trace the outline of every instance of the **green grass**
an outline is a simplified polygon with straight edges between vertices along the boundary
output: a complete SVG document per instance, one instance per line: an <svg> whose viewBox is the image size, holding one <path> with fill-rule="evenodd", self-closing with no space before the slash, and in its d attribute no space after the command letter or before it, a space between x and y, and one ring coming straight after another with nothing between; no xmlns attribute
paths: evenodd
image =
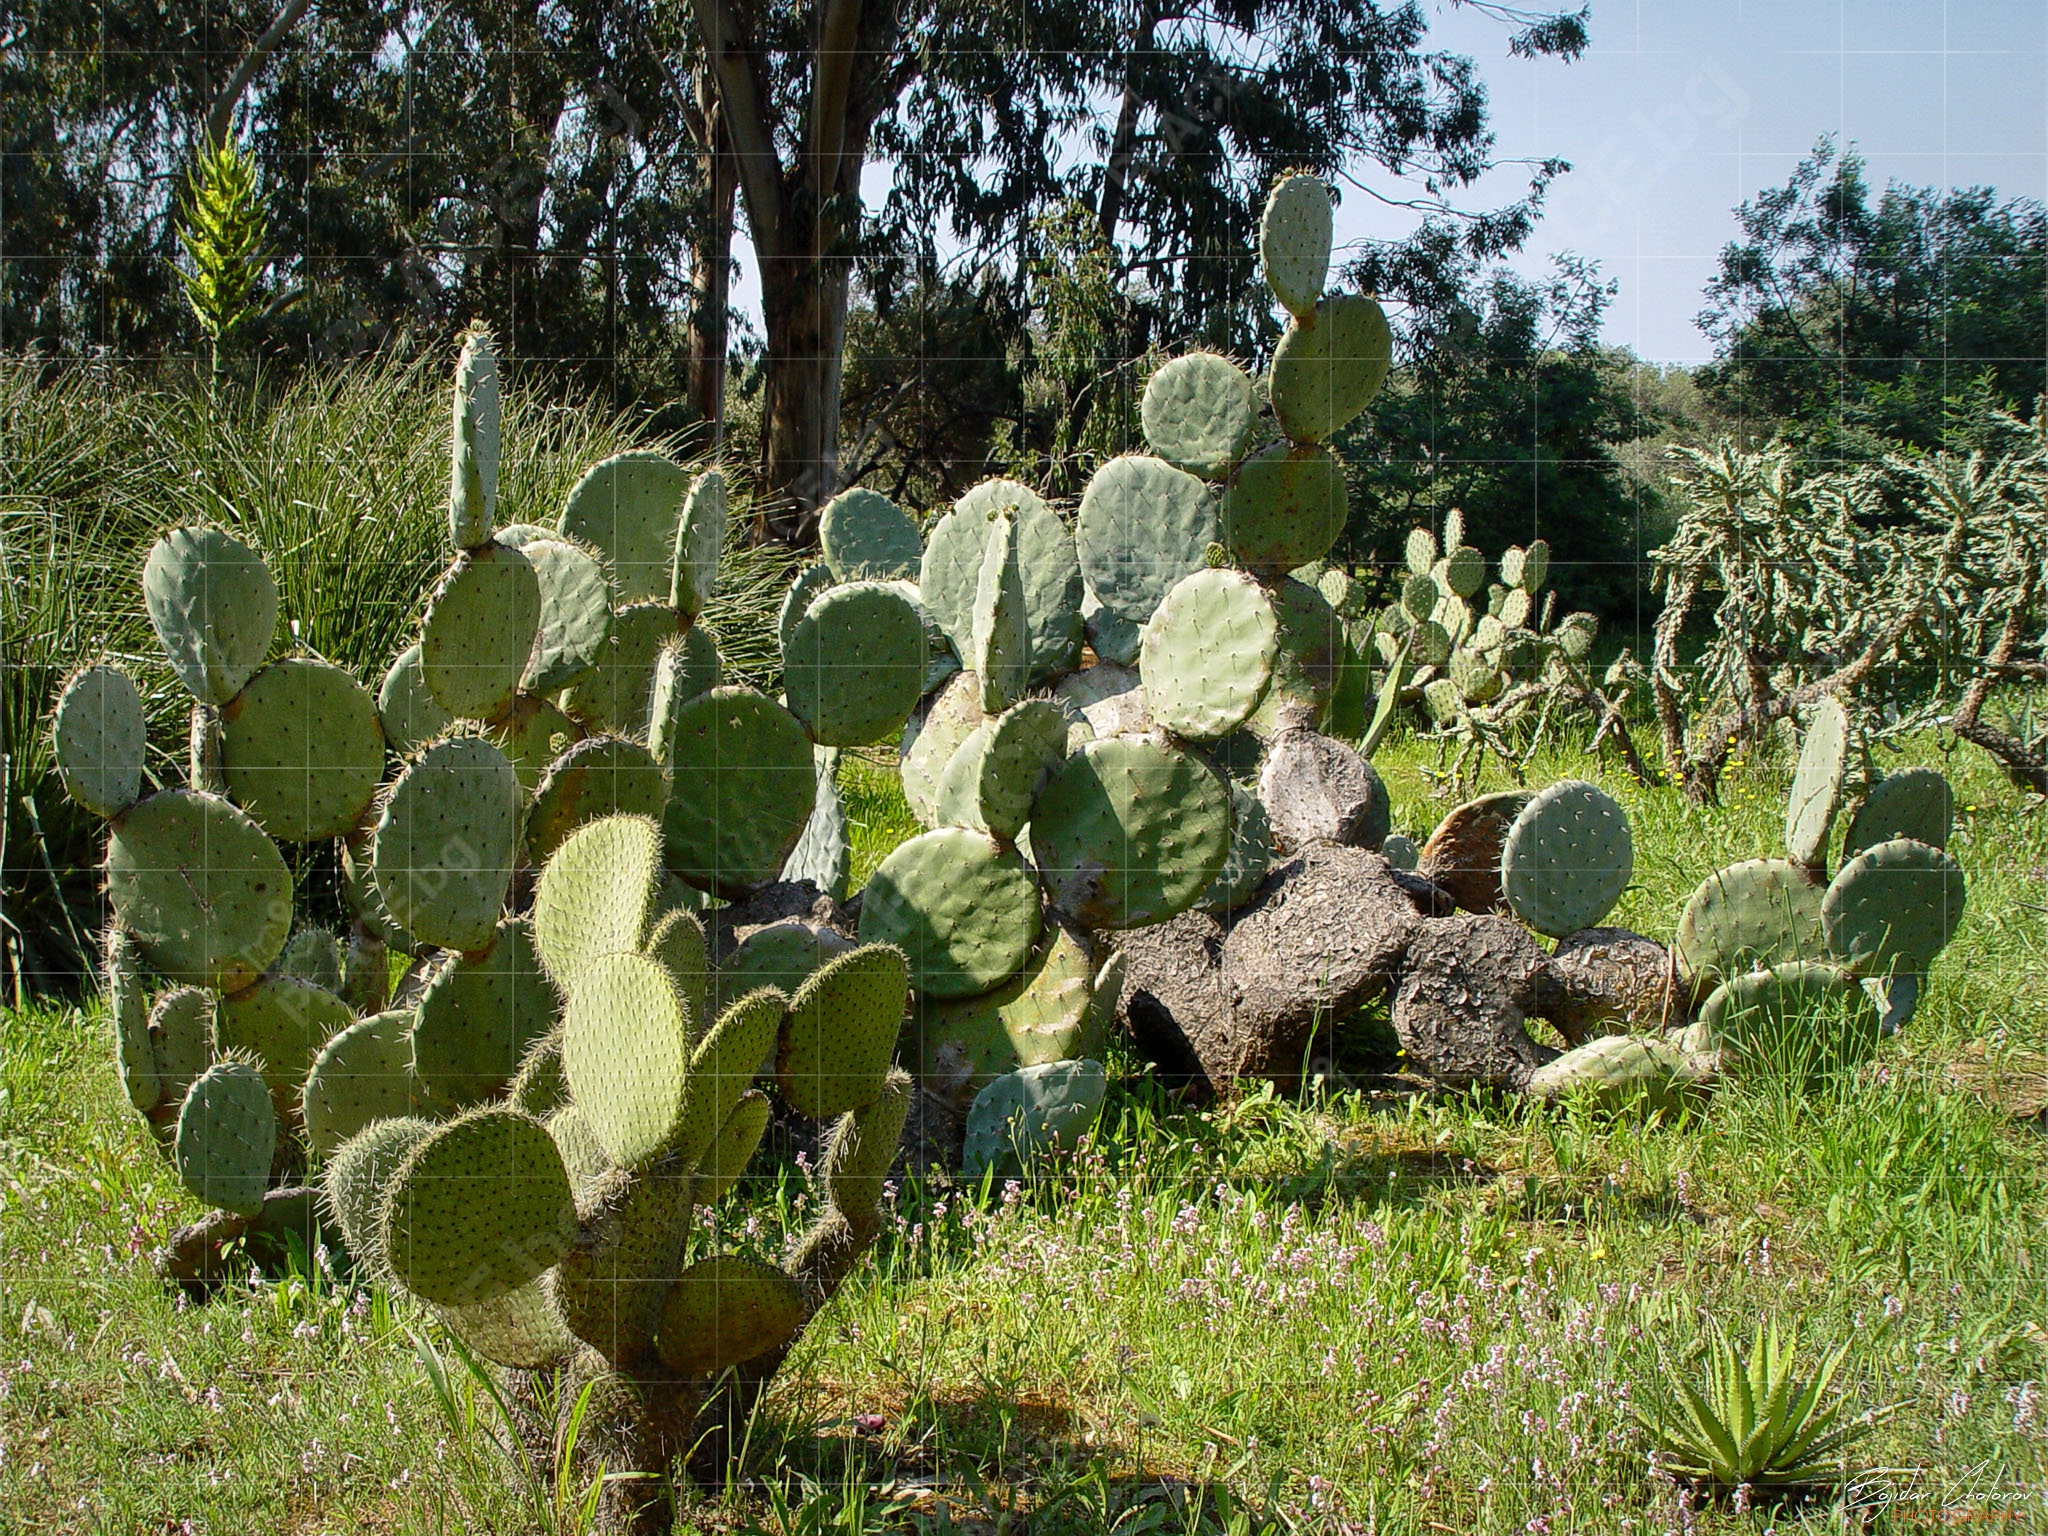
<svg viewBox="0 0 2048 1536"><path fill-rule="evenodd" d="M878 1260L813 1326L755 1430L751 1479L692 1512L711 1530L1604 1532L2048 1529L2048 1334L2041 1329L2048 1185L2042 1134L1950 1079L1953 1062L2038 1072L2043 1029L2043 817L1967 751L1952 760L1971 908L1916 1020L1868 1069L1807 1095L1725 1086L1704 1109L1649 1123L1504 1102L1321 1091L1296 1102L1260 1096L1197 1114L1174 1106L1124 1060L1099 1145L1067 1181L978 1203L957 1189L903 1190ZM0 1017L0 1529L74 1531L512 1532L533 1529L533 1505L493 1461L487 1404L463 1431L438 1406L405 1325L423 1323L410 1305L311 1275L183 1307L153 1279L142 1255L197 1212L120 1102L96 1016L34 1009ZM1711 1315L1742 1334L1763 1315L1796 1316L1813 1353L1849 1344L1840 1386L1854 1410L1904 1404L1858 1452L1869 1497L1776 1511L1682 1510L1676 1488L1649 1479L1633 1408L1657 1401L1661 1353L1683 1361ZM1786 764L1741 765L1722 809L1700 811L1561 752L1534 776L1595 776L1630 809L1639 874L1616 919L1666 938L1686 893L1720 863L1777 849ZM845 780L858 879L913 825L885 770L851 758ZM721 1221L728 1239L767 1248L805 1218L796 1171L771 1167L752 1178ZM1382 754L1401 829L1425 833L1443 808L1427 796L1428 748L1399 742Z"/></svg>

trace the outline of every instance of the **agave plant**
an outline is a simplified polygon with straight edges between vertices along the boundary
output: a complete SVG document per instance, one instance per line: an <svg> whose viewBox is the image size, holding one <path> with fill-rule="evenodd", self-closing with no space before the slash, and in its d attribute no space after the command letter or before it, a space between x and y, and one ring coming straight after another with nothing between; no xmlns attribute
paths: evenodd
<svg viewBox="0 0 2048 1536"><path fill-rule="evenodd" d="M1799 1381L1800 1354L1797 1327L1782 1339L1775 1321L1758 1327L1746 1363L1717 1322L1707 1349L1708 1378L1703 1390L1672 1374L1681 1412L1638 1415L1654 1446L1657 1467L1675 1476L1725 1492L1744 1487L1781 1493L1840 1481L1841 1452L1861 1440L1898 1408L1896 1404L1841 1422L1842 1401L1821 1405L1847 1352L1846 1344L1826 1357L1811 1380Z"/></svg>

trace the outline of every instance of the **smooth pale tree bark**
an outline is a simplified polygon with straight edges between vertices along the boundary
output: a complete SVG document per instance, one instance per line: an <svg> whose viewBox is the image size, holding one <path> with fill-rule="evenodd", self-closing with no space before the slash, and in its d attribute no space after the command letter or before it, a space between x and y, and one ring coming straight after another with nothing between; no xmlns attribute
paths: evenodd
<svg viewBox="0 0 2048 1536"><path fill-rule="evenodd" d="M310 6L312 0L287 0L272 21L251 45L224 86L210 104L204 127L205 144L211 148L225 141L232 127L234 113L262 64L273 54Z"/></svg>

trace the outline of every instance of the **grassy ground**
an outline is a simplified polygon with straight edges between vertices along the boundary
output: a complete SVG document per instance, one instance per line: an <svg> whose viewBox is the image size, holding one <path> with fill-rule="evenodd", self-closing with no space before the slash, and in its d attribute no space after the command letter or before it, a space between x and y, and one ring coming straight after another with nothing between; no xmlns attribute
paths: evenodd
<svg viewBox="0 0 2048 1536"><path fill-rule="evenodd" d="M712 1530L1612 1532L2048 1529L2043 1136L1959 1082L2041 1070L2048 827L1970 751L1952 761L1971 909L1918 1017L1871 1069L1805 1097L1760 1087L1723 1089L1705 1110L1647 1124L1509 1104L1322 1089L1300 1102L1258 1098L1199 1114L1175 1108L1124 1061L1103 1135L1073 1178L979 1204L955 1189L902 1190L879 1262L816 1322L755 1432L752 1478L692 1512ZM143 1255L196 1211L121 1105L96 1017L33 1010L0 1021L0 1529L202 1532L521 1531L555 1525L552 1483L502 1477L488 1400L458 1388L451 1415L429 1387L410 1308L315 1273L183 1306L152 1279ZM1687 1509L1674 1486L1650 1479L1634 1408L1658 1401L1666 1367L1687 1371L1708 1317L1745 1332L1756 1318L1797 1319L1809 1347L1849 1345L1839 1387L1853 1409L1904 1405L1860 1450L1861 1494L1792 1510ZM1615 919L1664 938L1697 880L1732 859L1777 851L1784 766L1738 768L1726 807L1702 812L1563 755L1536 765L1536 780L1592 772L1626 803L1637 834L1637 881ZM802 1179L787 1167L760 1173L723 1218L728 1238L769 1247L804 1216ZM911 822L885 777L854 764L847 789L863 874ZM1383 752L1400 828L1421 835L1435 820L1421 747Z"/></svg>

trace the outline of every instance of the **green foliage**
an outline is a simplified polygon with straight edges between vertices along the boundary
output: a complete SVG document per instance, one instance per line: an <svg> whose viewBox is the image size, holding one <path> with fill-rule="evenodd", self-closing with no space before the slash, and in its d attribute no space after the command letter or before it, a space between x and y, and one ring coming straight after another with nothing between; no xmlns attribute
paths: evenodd
<svg viewBox="0 0 2048 1536"><path fill-rule="evenodd" d="M221 374L222 350L261 309L258 289L269 264L269 223L258 188L256 159L230 140L201 149L188 175L177 235L189 264L178 273L187 301L211 347L213 376Z"/></svg>

